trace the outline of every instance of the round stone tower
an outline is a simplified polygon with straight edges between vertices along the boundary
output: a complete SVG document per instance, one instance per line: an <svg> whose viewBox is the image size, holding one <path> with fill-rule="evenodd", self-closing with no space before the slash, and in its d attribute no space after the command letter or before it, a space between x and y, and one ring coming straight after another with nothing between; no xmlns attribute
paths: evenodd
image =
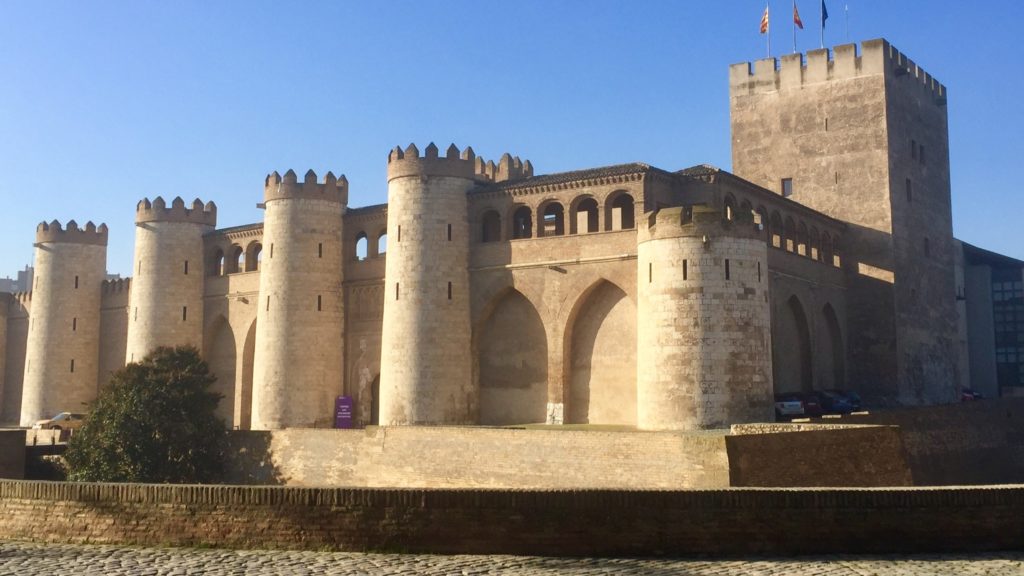
<svg viewBox="0 0 1024 576"><path fill-rule="evenodd" d="M770 331L770 305L768 300L767 251L764 241L756 237L750 215L739 215L736 221L725 221L720 210L699 205L691 207L660 209L638 231L638 428L658 430L691 430L725 427L732 423L771 421L773 415Z"/></svg>
<svg viewBox="0 0 1024 576"><path fill-rule="evenodd" d="M344 176L337 178L329 171L321 184L312 170L306 172L303 183L298 183L295 173L290 170L282 177L275 172L268 176L265 183L263 246L257 314L253 384L253 429L279 429L293 427L331 427L334 400L343 390L344 303L343 298L343 216L347 206L348 184Z"/></svg>
<svg viewBox="0 0 1024 576"><path fill-rule="evenodd" d="M21 426L31 426L37 420L51 417L62 411L84 412L85 404L95 399L98 388L101 290L106 272L106 252L108 233L106 225L95 226L91 221L81 230L74 221L69 221L65 230L58 221L38 225L36 234L35 267L30 325L26 346L26 361L20 420Z"/></svg>
<svg viewBox="0 0 1024 576"><path fill-rule="evenodd" d="M411 144L406 150L394 149L388 158L388 249L386 263L380 387L380 423L386 425L427 424L466 424L475 422L476 395L472 388L469 276L469 232L466 194L474 185L474 153L470 147L461 154L454 144L448 148L445 157L439 157L437 146L430 144L421 157L417 148Z"/></svg>
<svg viewBox="0 0 1024 576"><path fill-rule="evenodd" d="M151 202L146 198L137 204L134 264L131 287L127 339L126 362L138 362L158 346L192 345L202 350L204 277L205 273L203 236L216 226L216 206L211 202L204 204L197 198L188 209L180 197L173 199L170 209L160 196Z"/></svg>

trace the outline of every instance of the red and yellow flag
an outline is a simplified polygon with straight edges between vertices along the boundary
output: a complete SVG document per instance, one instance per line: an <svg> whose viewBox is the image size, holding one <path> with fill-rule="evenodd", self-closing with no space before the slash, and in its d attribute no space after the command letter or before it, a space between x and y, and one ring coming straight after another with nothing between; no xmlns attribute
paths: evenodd
<svg viewBox="0 0 1024 576"><path fill-rule="evenodd" d="M767 33L769 28L769 8L767 5L762 17L760 25L760 33L763 34Z"/></svg>
<svg viewBox="0 0 1024 576"><path fill-rule="evenodd" d="M794 24L802 30L804 27L798 11L794 0L793 9L793 14Z"/></svg>

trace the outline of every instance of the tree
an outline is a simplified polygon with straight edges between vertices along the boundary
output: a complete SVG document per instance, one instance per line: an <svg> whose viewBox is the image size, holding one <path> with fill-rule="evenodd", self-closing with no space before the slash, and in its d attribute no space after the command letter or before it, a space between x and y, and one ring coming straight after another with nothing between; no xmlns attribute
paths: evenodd
<svg viewBox="0 0 1024 576"><path fill-rule="evenodd" d="M214 414L221 395L209 390L215 379L194 347L161 348L155 350L140 362L130 364L113 374L110 383L102 389L81 429L71 437L66 455L70 481L85 481L179 483L208 483L218 480L222 467L223 440L226 434L224 423Z"/></svg>

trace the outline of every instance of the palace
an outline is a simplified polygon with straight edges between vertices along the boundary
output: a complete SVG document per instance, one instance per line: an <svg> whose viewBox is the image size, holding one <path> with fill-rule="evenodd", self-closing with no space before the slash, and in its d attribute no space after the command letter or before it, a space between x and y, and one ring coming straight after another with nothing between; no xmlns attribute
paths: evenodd
<svg viewBox="0 0 1024 576"><path fill-rule="evenodd" d="M137 205L133 277L105 281L107 227L54 222L38 225L32 291L0 296L0 421L23 425L90 402L113 371L163 345L195 345L215 371L223 418L234 429L331 427L336 396L351 395L359 422L395 425L570 423L629 425L642 429L691 430L773 420L773 393L839 388L857 390L868 404L934 404L958 401L961 387L1004 396L1024 387L1024 263L961 243L952 236L946 88L883 39L851 45L734 65L729 70L733 173L706 165L660 169L640 162L535 176L532 163L508 154L487 162L469 148L397 147L387 156L388 204L350 208L345 176L272 172L264 181L264 222L218 230L214 202L144 199Z"/></svg>

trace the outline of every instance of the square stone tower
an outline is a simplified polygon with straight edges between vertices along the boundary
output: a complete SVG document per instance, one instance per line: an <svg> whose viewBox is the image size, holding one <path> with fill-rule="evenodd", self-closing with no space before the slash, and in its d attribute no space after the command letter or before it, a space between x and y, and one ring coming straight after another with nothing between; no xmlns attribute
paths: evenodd
<svg viewBox="0 0 1024 576"><path fill-rule="evenodd" d="M946 88L881 38L854 45L814 51L786 56L780 62L772 58L730 67L730 97L733 173L849 224L849 237L842 239L843 267L848 271L849 333L844 335L849 353L848 386L870 395L909 404L953 401L957 392L956 320L946 98Z"/></svg>

